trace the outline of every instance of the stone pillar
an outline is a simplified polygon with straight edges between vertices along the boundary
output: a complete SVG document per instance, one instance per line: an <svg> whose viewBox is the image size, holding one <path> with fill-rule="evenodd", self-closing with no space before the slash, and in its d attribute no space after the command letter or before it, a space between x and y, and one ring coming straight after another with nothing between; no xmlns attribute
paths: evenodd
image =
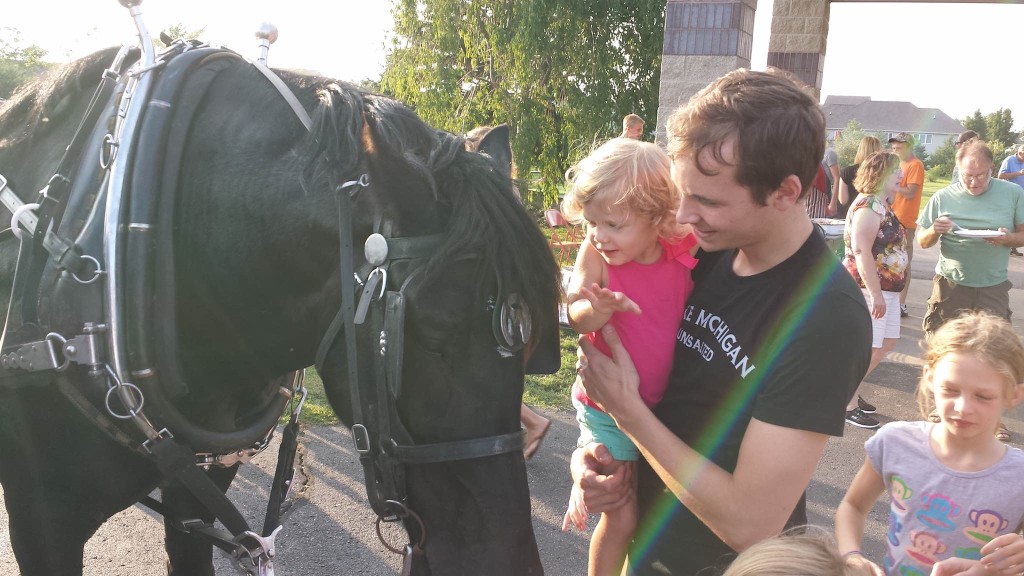
<svg viewBox="0 0 1024 576"><path fill-rule="evenodd" d="M722 75L737 68L750 68L754 17L757 0L668 0L666 7L656 140L662 146L666 145L665 124L672 112L688 101L690 97Z"/></svg>
<svg viewBox="0 0 1024 576"><path fill-rule="evenodd" d="M820 100L820 94L829 20L830 4L828 0L775 0L769 43L768 66L787 70L813 89L813 96Z"/></svg>

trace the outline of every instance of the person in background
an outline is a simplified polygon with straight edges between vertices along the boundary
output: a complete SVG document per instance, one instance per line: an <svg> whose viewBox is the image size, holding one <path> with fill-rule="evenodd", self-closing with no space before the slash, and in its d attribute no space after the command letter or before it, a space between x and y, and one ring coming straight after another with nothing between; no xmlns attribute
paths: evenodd
<svg viewBox="0 0 1024 576"><path fill-rule="evenodd" d="M826 212L826 217L837 217L838 205L838 197L840 182L840 171L837 154L832 147L826 147L822 160L822 164L827 181L828 201Z"/></svg>
<svg viewBox="0 0 1024 576"><path fill-rule="evenodd" d="M645 122L640 116L631 113L624 117L622 123L622 132L620 137L629 139L640 140L643 134Z"/></svg>
<svg viewBox="0 0 1024 576"><path fill-rule="evenodd" d="M974 130L968 130L959 134L954 144L955 149L957 150L968 141L980 137ZM950 185L959 183L959 170L955 161L951 177Z"/></svg>
<svg viewBox="0 0 1024 576"><path fill-rule="evenodd" d="M1008 156L1001 164L998 174L998 178L1012 182L1024 188L1024 144L1018 144L1013 155Z"/></svg>
<svg viewBox="0 0 1024 576"><path fill-rule="evenodd" d="M835 519L837 542L845 557L879 572L879 563L889 575L929 574L936 563L950 558L969 559L981 566L983 575L1019 575L1024 564L1024 544L1018 534L1024 521L1024 452L1001 443L992 436L1004 411L1018 404L1024 395L1024 346L1008 322L985 312L972 312L949 322L927 337L923 373L916 393L922 416L935 409L940 421L889 422L865 443L866 459L837 509ZM888 554L874 563L861 552L867 515L881 495L886 494L889 505Z"/></svg>
<svg viewBox="0 0 1024 576"><path fill-rule="evenodd" d="M911 272L916 224L922 198L923 185L925 178L925 169L923 163L914 154L914 138L906 132L901 132L888 139L892 149L901 159L901 164L900 168L903 174L896 196L892 203L892 207L897 217L906 229L907 241L907 253L908 259L906 273L906 283L900 295L900 316L905 318L909 315L906 303L906 297L911 281Z"/></svg>
<svg viewBox="0 0 1024 576"><path fill-rule="evenodd" d="M1015 184L991 177L994 156L986 143L974 138L961 146L956 158L960 171L960 182L943 188L933 195L918 219L920 247L927 248L939 243L939 258L923 326L926 335L935 332L946 322L968 310L986 310L1009 321L1012 314L1009 303L1009 291L1013 284L1008 280L1009 248L1024 245L1024 196ZM960 229L1003 232L999 236L984 238L965 236ZM1001 424L997 436L1004 441L1010 441L1010 431Z"/></svg>
<svg viewBox="0 0 1024 576"><path fill-rule="evenodd" d="M1007 157L1002 163L998 172L998 178L1010 181L1024 188L1024 143L1017 145L1014 154ZM1011 256L1020 256L1024 255L1015 247L1011 249Z"/></svg>
<svg viewBox="0 0 1024 576"><path fill-rule="evenodd" d="M882 143L875 136L864 136L859 144L853 164L841 169L836 218L846 218L851 203L858 196L858 191L854 185L854 181L861 163L873 154L882 150Z"/></svg>
<svg viewBox="0 0 1024 576"><path fill-rule="evenodd" d="M868 374L880 363L899 340L900 332L899 294L905 284L907 259L905 230L889 206L889 201L902 177L899 158L893 153L882 151L871 155L862 163L854 185L861 192L851 205L844 233L846 249L843 264L861 287L872 318L872 351ZM879 421L871 415L876 411L875 407L860 396L859 389L847 405L846 422L862 428L873 429L879 427Z"/></svg>
<svg viewBox="0 0 1024 576"><path fill-rule="evenodd" d="M791 526L807 524L805 492L830 436L843 434L845 408L870 361L871 321L862 294L808 218L804 201L823 157L825 122L818 102L782 71L731 71L699 92L667 121L668 149L682 201L675 220L692 226L701 248L694 274L695 286L676 333L673 365L662 402L650 410L638 392L638 373L611 325L601 329L612 355L601 354L587 339L581 339L577 371L588 397L603 408L645 456L637 467L640 525L651 538L636 538L627 558L632 575L639 576L703 574L729 563L736 553ZM628 502L628 475L599 473L610 456L602 444L592 444L574 451L571 470L589 512L602 512Z"/></svg>

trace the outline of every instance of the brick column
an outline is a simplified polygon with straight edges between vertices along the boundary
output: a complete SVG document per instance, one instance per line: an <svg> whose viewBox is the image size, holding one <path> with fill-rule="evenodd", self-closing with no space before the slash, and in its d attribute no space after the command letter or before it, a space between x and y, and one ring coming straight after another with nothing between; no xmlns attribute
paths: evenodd
<svg viewBox="0 0 1024 576"><path fill-rule="evenodd" d="M665 123L673 111L688 101L691 96L722 75L737 68L750 68L754 16L757 0L668 0L666 7L664 38L657 124L657 142L664 146L666 142Z"/></svg>
<svg viewBox="0 0 1024 576"><path fill-rule="evenodd" d="M820 94L829 20L830 4L827 0L775 0L769 43L768 66L787 70L813 89L814 98L820 98Z"/></svg>

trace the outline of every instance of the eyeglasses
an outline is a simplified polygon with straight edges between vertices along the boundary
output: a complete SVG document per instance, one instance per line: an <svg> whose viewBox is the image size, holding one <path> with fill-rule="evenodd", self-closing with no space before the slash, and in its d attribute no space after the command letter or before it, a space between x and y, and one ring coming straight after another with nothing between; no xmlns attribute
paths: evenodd
<svg viewBox="0 0 1024 576"><path fill-rule="evenodd" d="M991 177L990 173L984 173L982 174L972 175L964 174L960 174L960 177L965 184L970 182L973 183L975 182L980 183L987 181Z"/></svg>

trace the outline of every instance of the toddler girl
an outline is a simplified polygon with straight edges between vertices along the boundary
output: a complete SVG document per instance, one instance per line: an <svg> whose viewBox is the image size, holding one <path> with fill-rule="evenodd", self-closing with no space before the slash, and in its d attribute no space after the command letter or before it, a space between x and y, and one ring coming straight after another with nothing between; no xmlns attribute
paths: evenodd
<svg viewBox="0 0 1024 576"><path fill-rule="evenodd" d="M568 221L587 223L587 246L581 248L568 289L568 315L570 326L588 337L605 353L610 352L597 331L611 321L639 372L641 396L650 407L658 402L664 392L672 363L675 340L687 297L693 286L690 272L696 263L691 253L697 242L674 221L680 196L671 179L669 158L657 145L618 137L602 145L570 171L570 189L561 207ZM619 575L637 520L635 492L630 504L603 514L591 539L589 576ZM604 474L635 463L640 453L609 416L589 400L578 381L573 385L573 401L581 428L580 447L594 441L605 445L614 459ZM563 523L563 531L571 525L584 530L587 511L575 487Z"/></svg>

